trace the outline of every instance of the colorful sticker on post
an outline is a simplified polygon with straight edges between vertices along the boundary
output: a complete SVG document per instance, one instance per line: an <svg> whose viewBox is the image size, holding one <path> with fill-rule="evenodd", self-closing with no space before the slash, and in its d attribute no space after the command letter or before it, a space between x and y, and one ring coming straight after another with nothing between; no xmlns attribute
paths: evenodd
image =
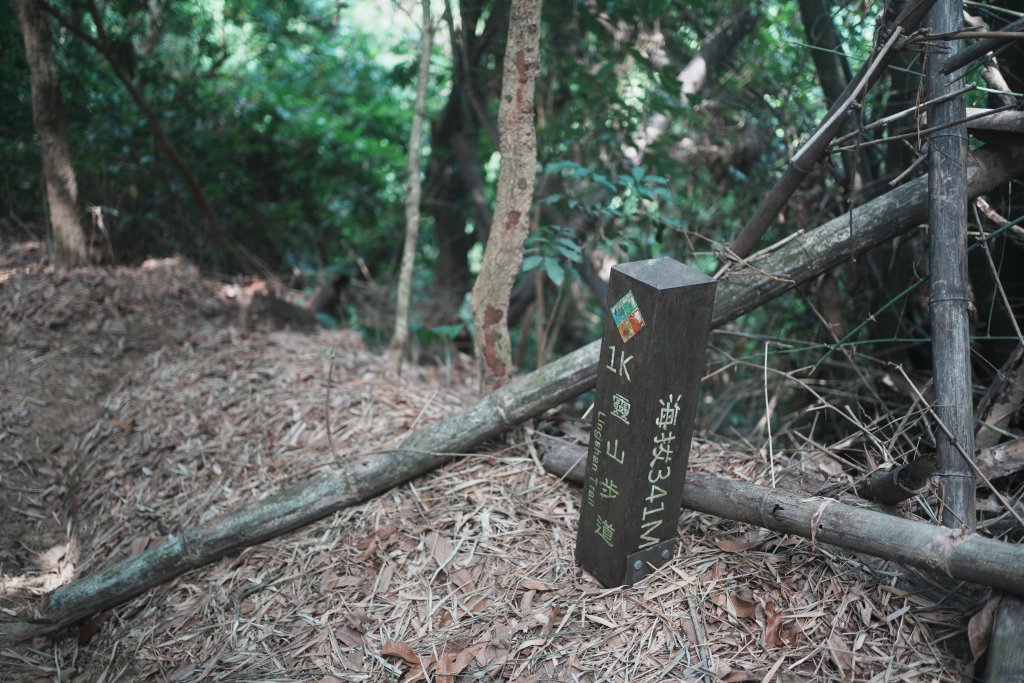
<svg viewBox="0 0 1024 683"><path fill-rule="evenodd" d="M629 291L616 302L611 308L612 316L623 342L627 342L645 326L644 320L639 310L633 292Z"/></svg>

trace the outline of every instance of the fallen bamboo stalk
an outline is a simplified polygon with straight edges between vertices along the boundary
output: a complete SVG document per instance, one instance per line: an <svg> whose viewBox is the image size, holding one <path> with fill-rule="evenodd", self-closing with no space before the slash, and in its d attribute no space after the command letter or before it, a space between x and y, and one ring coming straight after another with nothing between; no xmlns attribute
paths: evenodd
<svg viewBox="0 0 1024 683"><path fill-rule="evenodd" d="M769 488L700 473L687 473L682 499L684 508L807 538L819 542L881 558L957 580L990 586L1013 594L1024 595L1024 545L1002 542L975 534L905 519L872 509L848 505L833 499ZM543 463L546 470L580 484L585 477L583 460L586 454L584 446L564 445L545 454Z"/></svg>
<svg viewBox="0 0 1024 683"><path fill-rule="evenodd" d="M36 616L0 624L0 636L23 638L59 630L97 612L116 606L158 585L247 546L261 543L361 502L434 469L513 426L587 390L595 385L600 345L599 339L495 391L463 411L410 434L393 449L359 458L344 469L312 479L232 513L190 529L157 546L59 588L45 596ZM854 210L852 237L849 216L838 217L760 258L750 259L757 266L734 271L719 286L712 321L715 328L757 307L798 284L915 226L926 216L926 186L923 178L894 190ZM970 196L981 194L1024 172L1024 147L1005 147L1000 150L979 150L969 169Z"/></svg>

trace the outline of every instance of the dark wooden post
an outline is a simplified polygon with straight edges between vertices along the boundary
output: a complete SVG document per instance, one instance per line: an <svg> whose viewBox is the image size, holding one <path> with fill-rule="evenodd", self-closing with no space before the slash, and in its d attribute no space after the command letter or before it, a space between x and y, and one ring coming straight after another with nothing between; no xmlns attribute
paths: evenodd
<svg viewBox="0 0 1024 683"><path fill-rule="evenodd" d="M597 388L576 551L577 562L607 587L635 583L672 557L700 381L703 374L716 282L693 269L668 258L625 263L612 269L597 381Z"/></svg>

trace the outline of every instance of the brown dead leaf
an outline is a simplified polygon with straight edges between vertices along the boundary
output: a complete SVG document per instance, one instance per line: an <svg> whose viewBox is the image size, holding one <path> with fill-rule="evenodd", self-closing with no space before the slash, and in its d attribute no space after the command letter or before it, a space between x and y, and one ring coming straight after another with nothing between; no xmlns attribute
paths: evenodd
<svg viewBox="0 0 1024 683"><path fill-rule="evenodd" d="M746 671L733 671L720 680L724 683L743 683L743 682L760 680L761 677L757 674Z"/></svg>
<svg viewBox="0 0 1024 683"><path fill-rule="evenodd" d="M422 665L414 665L401 679L400 683L416 683L427 680L427 674L434 662L433 657L428 655L424 657Z"/></svg>
<svg viewBox="0 0 1024 683"><path fill-rule="evenodd" d="M798 638L800 631L798 624L794 623L790 625L783 627L780 633L780 637L783 643L784 643L791 648L796 647Z"/></svg>
<svg viewBox="0 0 1024 683"><path fill-rule="evenodd" d="M986 602L982 609L972 616L968 625L968 635L970 648L974 662L978 661L987 649L995 613L1001 600L1002 595L995 595Z"/></svg>
<svg viewBox="0 0 1024 683"><path fill-rule="evenodd" d="M339 642L349 647L361 647L364 642L362 634L350 627L346 626L341 626L335 630L335 635Z"/></svg>
<svg viewBox="0 0 1024 683"><path fill-rule="evenodd" d="M715 540L715 545L724 552L733 553L743 552L760 546L766 540L756 532L752 532L740 537L723 537Z"/></svg>
<svg viewBox="0 0 1024 683"><path fill-rule="evenodd" d="M841 675L846 676L847 672L852 671L852 654L848 646L838 634L833 633L829 638L828 644L829 648L829 653L834 663L839 670Z"/></svg>
<svg viewBox="0 0 1024 683"><path fill-rule="evenodd" d="M722 592L711 597L711 602L720 607L732 616L739 618L750 618L756 613L756 603L732 592Z"/></svg>
<svg viewBox="0 0 1024 683"><path fill-rule="evenodd" d="M86 644L101 630L102 626L109 616L109 612L100 612L87 621L80 629L78 635L78 644L81 646Z"/></svg>
<svg viewBox="0 0 1024 683"><path fill-rule="evenodd" d="M396 656L411 664L420 664L420 658L407 643L399 641L386 640L381 648L381 654L385 656Z"/></svg>
<svg viewBox="0 0 1024 683"><path fill-rule="evenodd" d="M321 595L325 595L329 593L334 589L338 582L339 578L338 574L331 570L326 570L323 574L318 585L318 590Z"/></svg>
<svg viewBox="0 0 1024 683"><path fill-rule="evenodd" d="M390 562L386 562L379 572L377 585L377 589L380 594L386 594L389 592L395 569L394 565Z"/></svg>
<svg viewBox="0 0 1024 683"><path fill-rule="evenodd" d="M487 643L482 643L465 648L456 653L448 653L442 656L438 662L435 674L437 683L454 683L454 677L461 673L477 655L480 652L486 647Z"/></svg>
<svg viewBox="0 0 1024 683"><path fill-rule="evenodd" d="M356 562L364 562L375 554L377 547L377 538L374 537L370 539L366 548L360 555L356 557Z"/></svg>
<svg viewBox="0 0 1024 683"><path fill-rule="evenodd" d="M432 555L439 566L444 566L451 558L454 552L454 545L446 538L434 531L427 533L426 541L426 545Z"/></svg>
<svg viewBox="0 0 1024 683"><path fill-rule="evenodd" d="M553 589L551 586L541 581L532 579L525 579L520 582L520 588L525 590L548 591Z"/></svg>
<svg viewBox="0 0 1024 683"><path fill-rule="evenodd" d="M775 609L775 605L774 601L769 601L764 604L764 609L766 617L766 625L764 631L764 645L769 648L773 647L777 647L782 644L781 637L781 632L783 620L779 612Z"/></svg>
<svg viewBox="0 0 1024 683"><path fill-rule="evenodd" d="M368 615L362 607L355 607L345 616L346 620L352 628L361 633L365 633L368 629L376 623L376 620Z"/></svg>

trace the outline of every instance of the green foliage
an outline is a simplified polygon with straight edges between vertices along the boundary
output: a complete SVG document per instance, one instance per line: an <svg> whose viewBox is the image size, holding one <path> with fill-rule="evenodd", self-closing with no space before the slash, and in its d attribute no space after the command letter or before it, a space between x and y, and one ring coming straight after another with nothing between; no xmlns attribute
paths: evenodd
<svg viewBox="0 0 1024 683"><path fill-rule="evenodd" d="M583 252L581 246L575 241L571 230L554 226L549 226L530 235L526 241L525 254L521 268L525 272L541 268L555 285L560 287L564 283L567 264L577 264L583 262ZM568 271L572 277L578 277L574 269L569 267Z"/></svg>
<svg viewBox="0 0 1024 683"><path fill-rule="evenodd" d="M390 260L401 233L406 139L413 91L404 70L415 51L416 27L397 20L382 32L371 22L355 20L356 10L327 0L287 2L227 1L222 6L193 2L169 3L158 17L142 3L101 3L104 27L144 97L233 237L277 268L292 266L318 267L330 262L347 260L350 249L372 264ZM207 242L208 229L184 182L154 143L148 123L104 59L71 32L63 28L54 33L83 204L108 208L106 223L120 257L180 250L210 266L219 260ZM4 50L0 60L3 99L0 103L0 154L5 159L0 208L29 221L41 221L38 150L33 146L27 70L19 50ZM11 12L0 10L0 30L5 44L20 38ZM97 31L87 13L74 6L67 14L89 35Z"/></svg>

